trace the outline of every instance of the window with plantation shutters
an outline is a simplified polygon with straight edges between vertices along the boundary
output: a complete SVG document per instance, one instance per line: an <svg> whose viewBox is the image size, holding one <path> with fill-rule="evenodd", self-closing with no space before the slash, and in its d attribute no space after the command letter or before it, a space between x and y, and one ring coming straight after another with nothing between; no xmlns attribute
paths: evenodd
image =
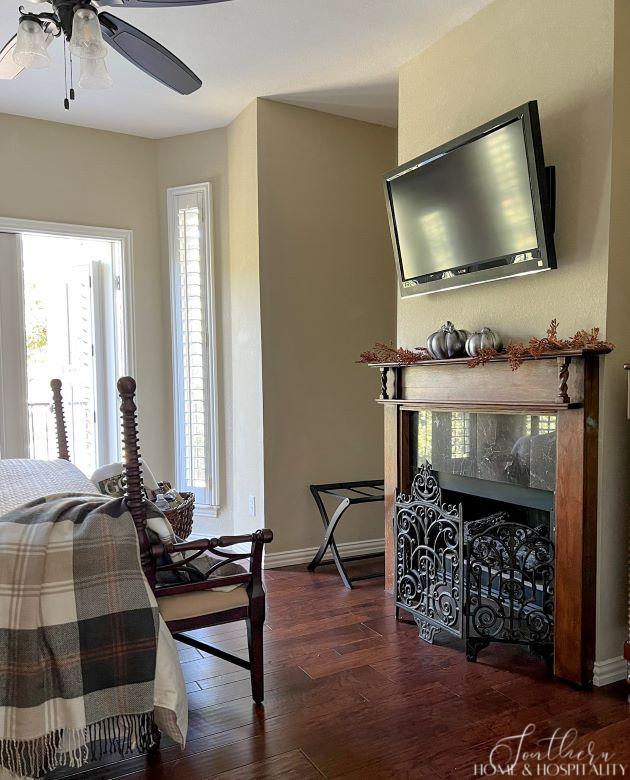
<svg viewBox="0 0 630 780"><path fill-rule="evenodd" d="M218 489L216 384L211 229L211 193L209 184L168 189L171 284L176 466L177 490L195 493L196 506L202 514L216 515L219 506Z"/></svg>

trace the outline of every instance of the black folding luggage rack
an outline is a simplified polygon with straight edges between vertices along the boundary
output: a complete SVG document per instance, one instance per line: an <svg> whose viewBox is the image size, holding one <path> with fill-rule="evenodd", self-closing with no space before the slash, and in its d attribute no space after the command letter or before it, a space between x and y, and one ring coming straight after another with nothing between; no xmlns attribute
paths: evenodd
<svg viewBox="0 0 630 780"><path fill-rule="evenodd" d="M342 517L348 508L353 505L380 501L384 501L384 484L383 479L323 484L317 485L310 485L310 490L317 505L325 530L324 538L316 554L308 566L309 571L314 571L318 566L335 564L345 587L352 589L353 583L362 580L371 579L384 576L383 571L350 578L343 563L385 556L383 552L352 556L342 559L334 538L335 531ZM330 518L323 501L322 495L333 496L341 501ZM322 560L329 546L333 557L333 561L326 561Z"/></svg>

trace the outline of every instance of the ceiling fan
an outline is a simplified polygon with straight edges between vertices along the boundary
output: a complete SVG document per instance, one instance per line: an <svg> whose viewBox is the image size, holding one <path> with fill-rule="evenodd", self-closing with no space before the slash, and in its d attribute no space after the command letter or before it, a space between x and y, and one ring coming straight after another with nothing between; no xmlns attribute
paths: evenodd
<svg viewBox="0 0 630 780"><path fill-rule="evenodd" d="M99 10L104 7L157 8L191 6L223 2L228 0L95 0L28 0L36 4L46 2L52 6L52 11L36 13L21 7L17 34L0 50L0 79L15 79L26 69L46 68L51 62L47 49L55 38L63 38L66 57L66 98L63 104L67 109L74 98L72 58L77 56L80 61L79 87L90 89L108 88L113 83L106 66L107 44L137 67L156 80L183 95L189 95L203 85L197 75L169 50L137 28L108 12ZM70 88L68 100L68 70L70 74Z"/></svg>

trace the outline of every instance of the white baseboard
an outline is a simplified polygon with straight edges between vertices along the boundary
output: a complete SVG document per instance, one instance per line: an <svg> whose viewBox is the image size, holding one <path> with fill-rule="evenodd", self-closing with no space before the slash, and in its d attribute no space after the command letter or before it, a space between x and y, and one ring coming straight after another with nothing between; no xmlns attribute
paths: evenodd
<svg viewBox="0 0 630 780"><path fill-rule="evenodd" d="M628 664L622 656L618 656L601 662L595 662L594 667L593 685L597 686L604 686L614 682L626 679L628 671Z"/></svg>
<svg viewBox="0 0 630 780"><path fill-rule="evenodd" d="M317 552L318 547L305 548L278 552L265 552L264 563L264 568L269 569L300 564L309 563ZM351 542L345 542L336 544L342 558L357 555L365 555L373 553L379 553L384 551L384 538ZM330 551L323 560L331 560Z"/></svg>

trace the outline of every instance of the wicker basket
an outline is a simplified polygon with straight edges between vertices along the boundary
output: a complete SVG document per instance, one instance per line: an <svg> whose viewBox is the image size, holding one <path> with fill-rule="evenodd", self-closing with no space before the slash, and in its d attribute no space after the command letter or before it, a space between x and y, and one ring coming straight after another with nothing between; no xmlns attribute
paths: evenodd
<svg viewBox="0 0 630 780"><path fill-rule="evenodd" d="M164 514L169 521L176 535L184 540L190 535L193 525L194 497L193 493L182 492L180 495L186 500L177 507L169 510L165 510Z"/></svg>

